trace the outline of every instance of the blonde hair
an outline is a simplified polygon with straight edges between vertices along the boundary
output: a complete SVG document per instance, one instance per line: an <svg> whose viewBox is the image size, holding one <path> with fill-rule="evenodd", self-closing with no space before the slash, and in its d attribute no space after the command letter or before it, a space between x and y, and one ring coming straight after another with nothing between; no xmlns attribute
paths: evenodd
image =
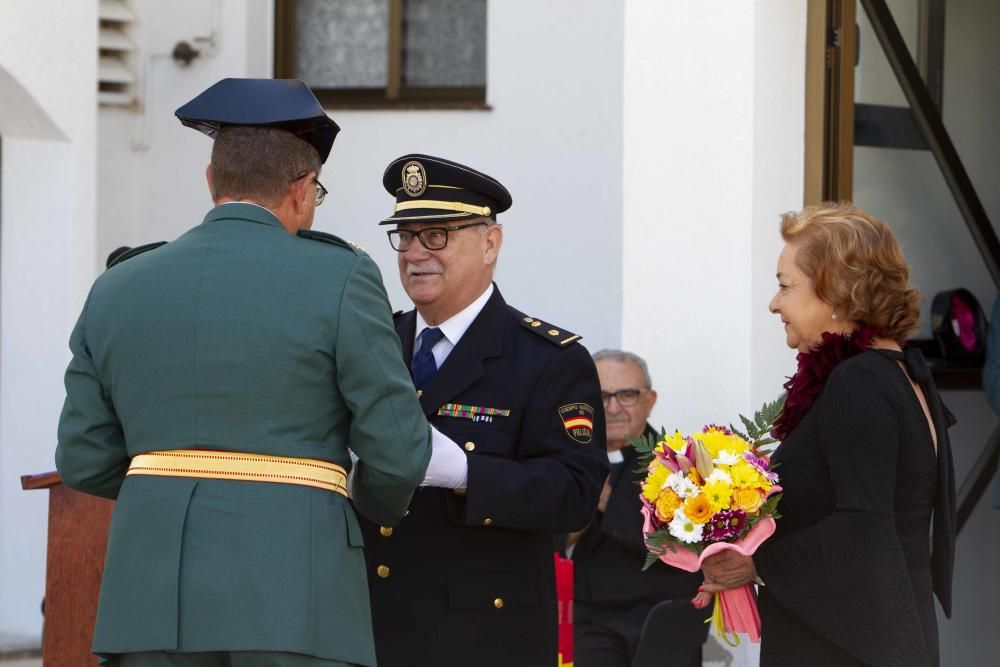
<svg viewBox="0 0 1000 667"><path fill-rule="evenodd" d="M781 232L783 239L798 246L796 264L813 282L817 296L833 307L839 318L874 328L879 335L900 341L919 326L919 302L922 296L909 282L909 268L894 234L887 224L847 202L828 202L781 215Z"/></svg>

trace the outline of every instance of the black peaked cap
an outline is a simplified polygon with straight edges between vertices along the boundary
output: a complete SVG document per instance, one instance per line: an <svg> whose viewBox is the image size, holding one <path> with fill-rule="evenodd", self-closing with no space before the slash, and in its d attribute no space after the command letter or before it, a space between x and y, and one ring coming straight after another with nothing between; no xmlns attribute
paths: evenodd
<svg viewBox="0 0 1000 667"><path fill-rule="evenodd" d="M227 78L218 82L176 110L175 114L183 124L212 137L224 126L245 126L270 127L285 130L304 140L316 148L322 163L326 162L340 128L325 112L316 98L304 82L294 79L249 79Z"/></svg>
<svg viewBox="0 0 1000 667"><path fill-rule="evenodd" d="M379 224L395 224L414 222L456 221L480 217L496 218L496 214L508 210L512 204L512 198L506 187L492 177L462 164L442 158L420 154L407 154L390 163L383 175L383 186L397 200L392 216L382 220Z"/></svg>

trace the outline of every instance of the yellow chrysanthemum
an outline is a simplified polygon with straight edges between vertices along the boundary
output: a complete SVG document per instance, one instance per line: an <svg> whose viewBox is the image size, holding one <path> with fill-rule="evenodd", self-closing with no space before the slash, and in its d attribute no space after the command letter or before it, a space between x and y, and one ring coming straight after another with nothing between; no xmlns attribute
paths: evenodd
<svg viewBox="0 0 1000 667"><path fill-rule="evenodd" d="M694 484L700 487L704 484L704 480L696 468L691 468L688 473L687 476Z"/></svg>
<svg viewBox="0 0 1000 667"><path fill-rule="evenodd" d="M733 481L733 486L744 488L767 488L769 485L757 469L745 461L741 460L732 466L729 471Z"/></svg>
<svg viewBox="0 0 1000 667"><path fill-rule="evenodd" d="M712 509L713 514L721 510L730 508L732 501L732 486L721 479L716 481L708 482L702 489L702 495L705 496Z"/></svg>
<svg viewBox="0 0 1000 667"><path fill-rule="evenodd" d="M665 489L660 494L655 503L657 518L663 522L668 522L672 520L675 512L681 505L681 499L672 489Z"/></svg>
<svg viewBox="0 0 1000 667"><path fill-rule="evenodd" d="M759 510L765 499L765 495L760 489L754 488L738 488L734 490L732 497L732 503L735 508L740 509L749 514L754 514Z"/></svg>
<svg viewBox="0 0 1000 667"><path fill-rule="evenodd" d="M707 432L700 432L692 435L693 439L702 443L711 456L715 458L720 450L729 447L729 437L723 432L715 429L711 429Z"/></svg>
<svg viewBox="0 0 1000 667"><path fill-rule="evenodd" d="M674 434L665 436L658 444L662 452L666 448L670 448L675 452L679 452L687 446L686 438L680 432L676 430Z"/></svg>
<svg viewBox="0 0 1000 667"><path fill-rule="evenodd" d="M684 502L684 514L692 521L697 524L703 524L708 522L715 513L709 501L703 493L699 495L687 498Z"/></svg>
<svg viewBox="0 0 1000 667"><path fill-rule="evenodd" d="M650 466L650 469L642 486L642 494L645 499L652 503L656 502L667 479L671 472L669 469L654 459Z"/></svg>
<svg viewBox="0 0 1000 667"><path fill-rule="evenodd" d="M714 460L722 450L729 450L737 454L741 454L749 449L748 443L740 437L733 434L728 434L724 431L712 428L705 432L697 433L692 436L695 440L701 441Z"/></svg>

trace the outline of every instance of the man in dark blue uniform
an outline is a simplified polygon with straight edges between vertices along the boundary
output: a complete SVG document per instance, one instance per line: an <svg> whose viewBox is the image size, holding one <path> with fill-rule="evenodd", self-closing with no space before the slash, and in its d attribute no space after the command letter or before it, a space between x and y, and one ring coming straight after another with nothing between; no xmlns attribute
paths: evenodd
<svg viewBox="0 0 1000 667"><path fill-rule="evenodd" d="M378 661L380 667L431 666L553 667L557 660L557 616L551 534L582 529L592 518L608 469L604 420L596 369L579 336L508 307L492 279L504 233L495 216L512 205L509 192L495 179L462 165L427 155L407 155L389 164L382 183L396 199L394 214L382 222L396 226L387 233L398 254L401 282L417 309L395 317L395 326L425 414L433 427L433 452L424 487L418 490L404 519L396 529L363 521Z"/></svg>

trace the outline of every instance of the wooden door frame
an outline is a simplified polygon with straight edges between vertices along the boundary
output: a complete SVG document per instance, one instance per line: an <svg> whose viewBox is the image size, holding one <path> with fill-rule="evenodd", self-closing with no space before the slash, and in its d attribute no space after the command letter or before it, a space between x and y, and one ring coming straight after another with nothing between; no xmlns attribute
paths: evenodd
<svg viewBox="0 0 1000 667"><path fill-rule="evenodd" d="M805 134L804 203L809 205L827 201L851 200L853 193L854 109L854 74L857 56L856 0L808 0L807 16Z"/></svg>

